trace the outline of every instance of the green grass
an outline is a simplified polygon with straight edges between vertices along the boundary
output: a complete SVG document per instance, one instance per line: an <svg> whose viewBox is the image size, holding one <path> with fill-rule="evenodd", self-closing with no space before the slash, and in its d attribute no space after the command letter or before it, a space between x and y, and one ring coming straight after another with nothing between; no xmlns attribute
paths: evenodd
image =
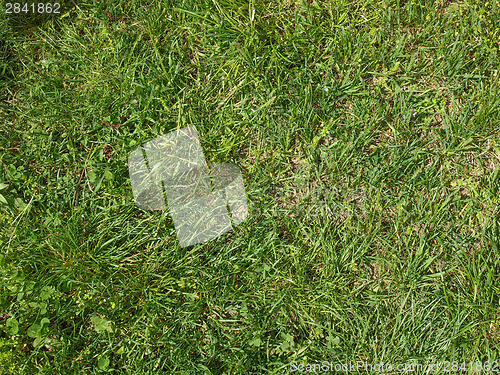
<svg viewBox="0 0 500 375"><path fill-rule="evenodd" d="M499 360L500 348L500 235L498 201L500 186L500 91L499 87L500 7L496 1L307 1L215 0L146 2L85 0L64 3L61 16L0 16L0 374L90 374L107 372L137 374L293 374L290 363L349 362L390 363ZM169 212L145 212L134 206L127 166L128 155L140 144L176 128L196 125L207 160L239 164L244 176L251 216L234 230L212 241L180 249Z"/></svg>

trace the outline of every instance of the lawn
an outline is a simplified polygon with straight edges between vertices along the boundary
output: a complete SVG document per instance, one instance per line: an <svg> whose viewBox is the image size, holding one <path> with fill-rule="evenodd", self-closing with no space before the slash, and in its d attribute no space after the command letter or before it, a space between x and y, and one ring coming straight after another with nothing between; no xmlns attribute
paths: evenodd
<svg viewBox="0 0 500 375"><path fill-rule="evenodd" d="M32 14L25 12L6 14L7 4L2 4L0 31L0 374L277 374L306 373L307 365L355 363L405 365L450 361L449 372L474 373L500 371L500 321L500 175L500 4L496 1L364 0L258 0L100 1L61 1L59 14ZM233 230L208 242L181 248L168 211L142 211L134 202L126 160L134 149L157 136L188 126L196 126L207 161L238 164L243 175L250 216ZM372 373L366 364L358 373ZM436 373L447 373L445 362Z"/></svg>

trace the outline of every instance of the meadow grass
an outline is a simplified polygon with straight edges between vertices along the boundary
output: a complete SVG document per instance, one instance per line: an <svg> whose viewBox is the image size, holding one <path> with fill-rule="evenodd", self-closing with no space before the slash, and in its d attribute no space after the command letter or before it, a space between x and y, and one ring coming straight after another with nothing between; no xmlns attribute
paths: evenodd
<svg viewBox="0 0 500 375"><path fill-rule="evenodd" d="M403 363L467 362L465 373L480 373L469 361L498 361L500 346L500 270L499 245L500 97L499 86L500 8L496 1L365 0L295 1L291 0L101 1L62 2L61 15L1 14L0 26L0 374L268 374L297 373L291 363ZM242 170L248 197L250 217L231 232L205 243L181 249L169 212L147 212L134 206L126 158L138 145L174 129L193 125L197 127L207 161L236 163Z"/></svg>

